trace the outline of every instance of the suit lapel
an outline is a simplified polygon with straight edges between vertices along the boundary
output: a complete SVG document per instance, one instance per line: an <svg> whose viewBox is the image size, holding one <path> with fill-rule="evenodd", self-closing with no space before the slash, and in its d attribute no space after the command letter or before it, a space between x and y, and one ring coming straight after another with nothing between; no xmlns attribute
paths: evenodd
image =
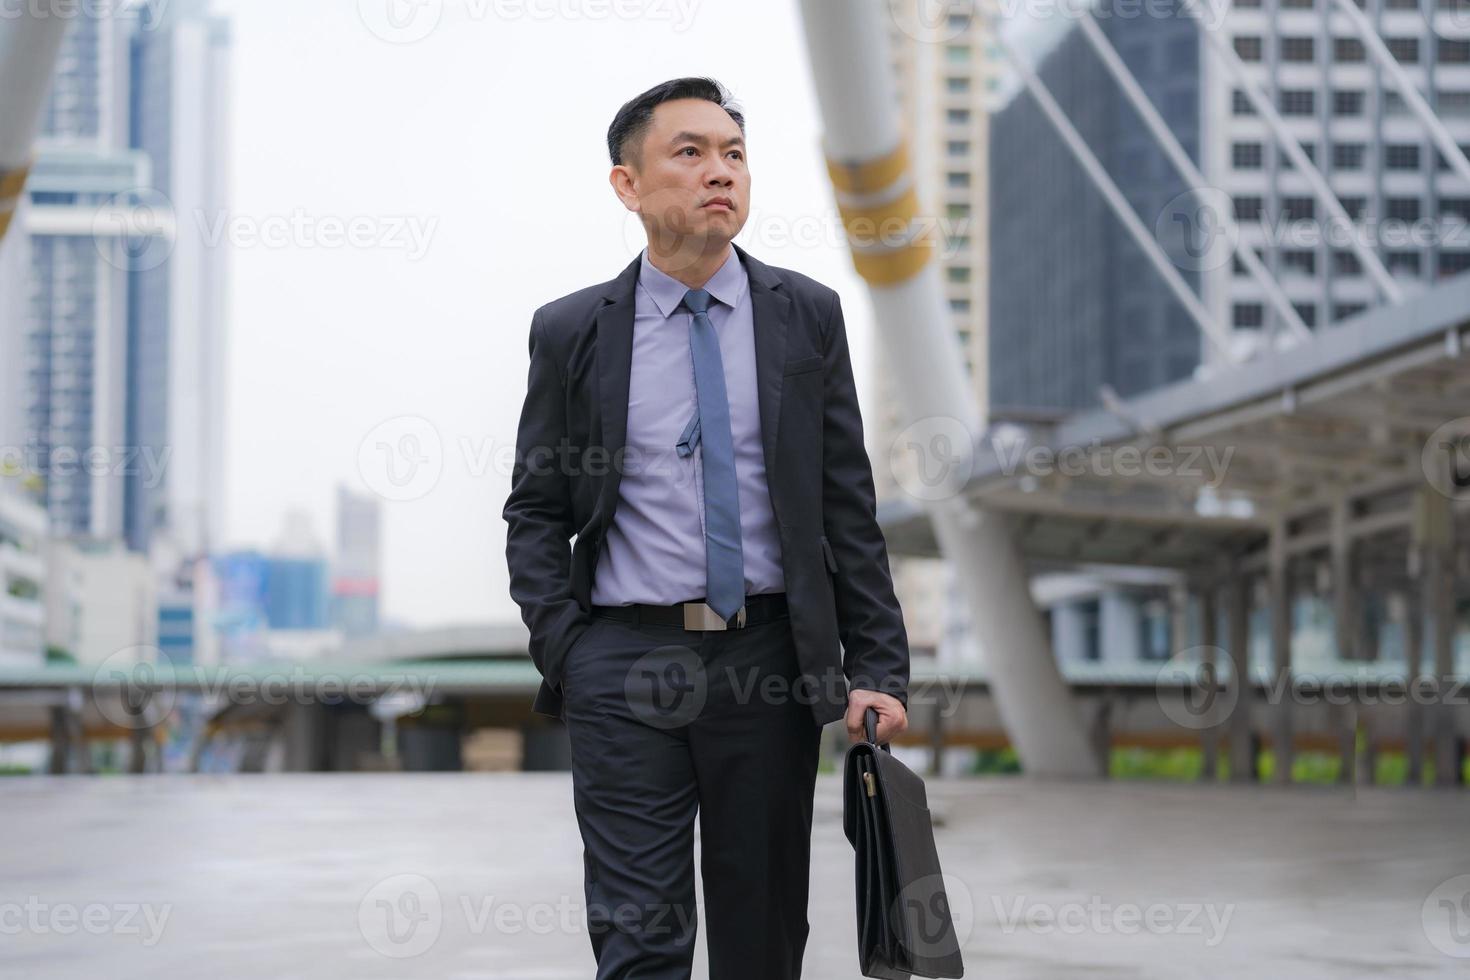
<svg viewBox="0 0 1470 980"><path fill-rule="evenodd" d="M601 434L611 468L602 488L596 511L609 524L616 505L623 466L617 463L626 443L637 278L642 257L634 259L611 284L596 315L596 352ZM791 304L774 272L739 246L733 244L747 272L752 305L761 432L768 485L775 470L784 366L786 357L787 315Z"/></svg>
<svg viewBox="0 0 1470 980"><path fill-rule="evenodd" d="M599 391L599 408L602 445L609 453L604 463L610 468L602 486L597 507L598 515L606 515L604 524L610 524L621 478L620 452L625 448L635 310L635 293L641 257L635 258L613 282L605 296L609 301L597 311L595 345Z"/></svg>
<svg viewBox="0 0 1470 980"><path fill-rule="evenodd" d="M748 273L753 307L758 393L763 449L768 486L772 484L776 466L776 450L779 433L780 411L787 341L787 325L790 300L780 288L780 280L766 265L734 245Z"/></svg>

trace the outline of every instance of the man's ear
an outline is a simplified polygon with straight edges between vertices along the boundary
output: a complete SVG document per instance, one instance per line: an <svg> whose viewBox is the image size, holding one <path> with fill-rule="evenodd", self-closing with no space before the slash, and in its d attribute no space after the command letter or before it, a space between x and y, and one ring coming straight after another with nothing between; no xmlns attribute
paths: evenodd
<svg viewBox="0 0 1470 980"><path fill-rule="evenodd" d="M630 211L637 212L641 209L635 183L634 175L626 165L615 165L609 173L609 182L613 189L626 208Z"/></svg>

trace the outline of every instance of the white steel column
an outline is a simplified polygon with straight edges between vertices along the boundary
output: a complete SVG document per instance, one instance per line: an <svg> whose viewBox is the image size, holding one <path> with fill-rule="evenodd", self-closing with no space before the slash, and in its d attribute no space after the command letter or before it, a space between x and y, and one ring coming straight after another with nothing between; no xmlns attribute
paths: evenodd
<svg viewBox="0 0 1470 980"><path fill-rule="evenodd" d="M969 437L955 451L971 459L983 422L963 375L963 355L952 327L933 253L935 244L919 226L916 189L895 104L888 48L886 7L881 0L800 0L808 51L824 125L823 147L845 225L908 226L908 237L853 248L854 264L869 285L884 362L895 383L903 428L922 420L956 422ZM1048 644L1041 618L1029 593L1029 580L1003 515L975 509L957 484L940 500L925 500L943 556L953 562L963 594L969 600L1002 720L1027 774L1046 776L1098 776L1102 771Z"/></svg>
<svg viewBox="0 0 1470 980"><path fill-rule="evenodd" d="M1435 469L1430 481L1417 489L1415 522L1413 528L1415 543L1421 550L1425 570L1423 600L1429 626L1430 672L1433 679L1434 701L1429 716L1436 786L1455 786L1459 779L1456 745L1456 720L1459 710L1449 700L1458 689L1454 675L1455 593L1455 511L1450 498L1438 489L1450 485L1452 458L1447 450L1434 455L1430 461Z"/></svg>
<svg viewBox="0 0 1470 980"><path fill-rule="evenodd" d="M1272 670L1272 687L1282 699L1269 708L1268 725L1271 731L1274 762L1272 783L1287 785L1291 784L1294 761L1294 712L1292 639L1293 601L1287 543L1288 526L1285 517L1278 515L1272 521L1269 542L1268 584Z"/></svg>
<svg viewBox="0 0 1470 980"><path fill-rule="evenodd" d="M1359 636L1362 627L1361 604L1353 574L1353 542L1349 536L1352 503L1345 494L1339 493L1332 501L1329 513L1329 552L1331 572L1330 576L1334 614L1334 633L1337 655L1344 660L1359 660Z"/></svg>
<svg viewBox="0 0 1470 980"><path fill-rule="evenodd" d="M11 15L0 18L0 237L4 236L17 207L29 166L31 148L57 56L69 19L43 6L17 5Z"/></svg>
<svg viewBox="0 0 1470 980"><path fill-rule="evenodd" d="M1250 668L1250 637L1249 608L1250 580L1238 563L1232 562L1228 567L1223 591L1226 610L1226 649L1230 660L1231 684L1237 689L1234 705L1226 724L1228 743L1229 777L1232 782L1252 782L1256 777L1257 761L1253 737L1255 690Z"/></svg>

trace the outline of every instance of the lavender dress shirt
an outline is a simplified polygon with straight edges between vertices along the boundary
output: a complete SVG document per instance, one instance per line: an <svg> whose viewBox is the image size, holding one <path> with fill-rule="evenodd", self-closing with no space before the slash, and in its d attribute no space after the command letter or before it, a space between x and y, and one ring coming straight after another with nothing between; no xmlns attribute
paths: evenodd
<svg viewBox="0 0 1470 980"><path fill-rule="evenodd" d="M627 427L627 451L617 507L594 570L591 601L598 605L649 603L666 605L704 598L706 582L701 443L688 456L681 456L675 448L698 407L689 337L692 313L680 305L689 287L654 267L644 249L636 292ZM726 261L703 286L714 298L708 313L719 339L729 403L739 499L746 595L785 591L781 550L767 484L758 402L753 313L746 271L732 247Z"/></svg>

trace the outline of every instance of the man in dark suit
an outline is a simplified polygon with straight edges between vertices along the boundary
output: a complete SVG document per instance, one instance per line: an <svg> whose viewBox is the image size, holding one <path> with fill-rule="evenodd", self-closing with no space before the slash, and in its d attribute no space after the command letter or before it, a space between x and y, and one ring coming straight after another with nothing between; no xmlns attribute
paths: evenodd
<svg viewBox="0 0 1470 980"><path fill-rule="evenodd" d="M645 227L649 246L615 278L540 306L531 320L529 377L505 517L511 590L530 632L530 653L543 677L533 708L565 719L571 744L574 804L584 846L585 890L598 978L689 978L695 937L694 818L699 817L710 977L714 980L784 980L799 977L806 940L810 829L821 726L843 717L851 740L861 739L864 708L876 708L880 742L905 730L910 652L882 538L840 301L834 291L799 273L766 265L732 242L747 218L751 191L742 115L713 79L685 78L663 83L623 105L608 131L612 188Z"/></svg>

